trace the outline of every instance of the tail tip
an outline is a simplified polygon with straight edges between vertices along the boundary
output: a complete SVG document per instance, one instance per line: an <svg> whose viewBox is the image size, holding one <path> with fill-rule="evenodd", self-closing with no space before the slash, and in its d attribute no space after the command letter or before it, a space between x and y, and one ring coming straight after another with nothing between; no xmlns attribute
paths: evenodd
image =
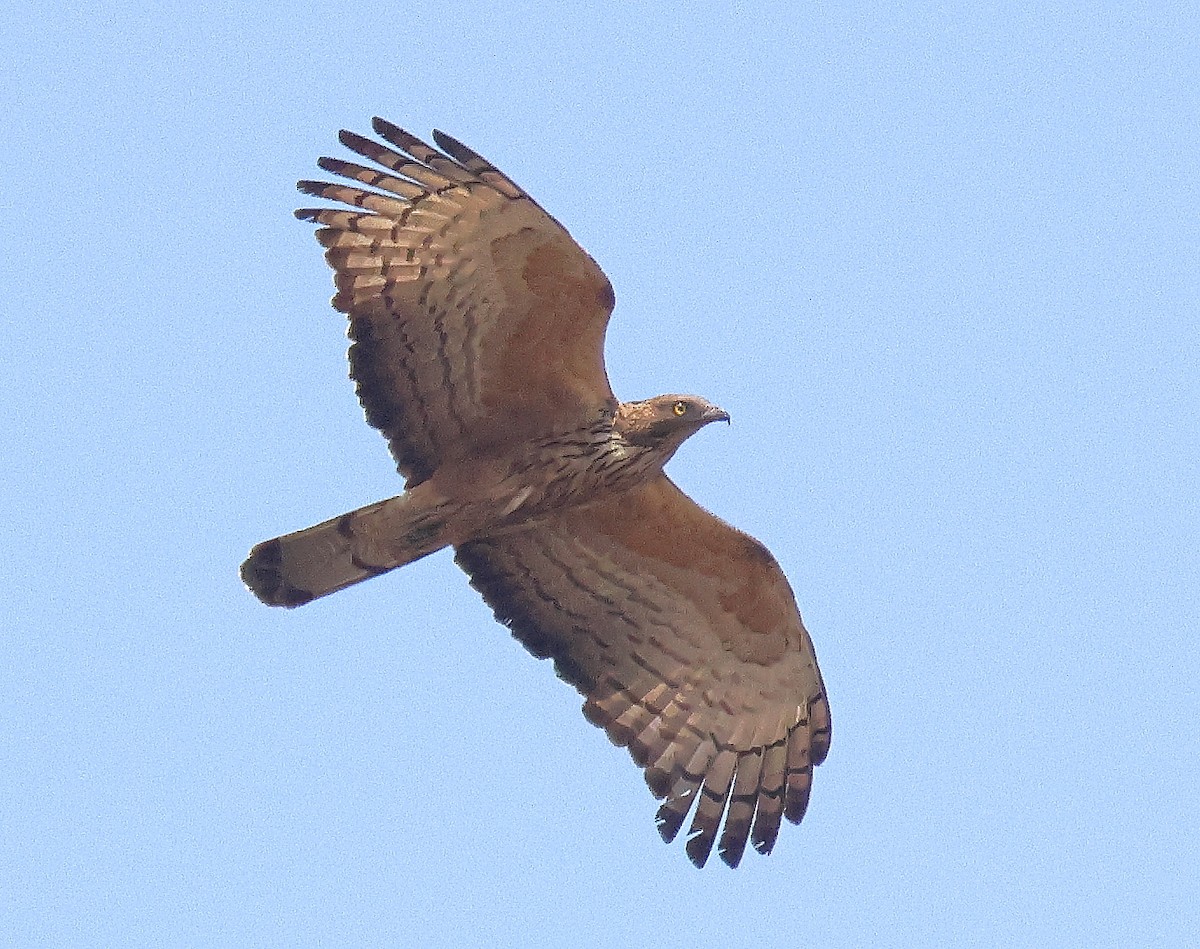
<svg viewBox="0 0 1200 949"><path fill-rule="evenodd" d="M256 545L240 569L241 578L250 591L265 604L290 608L303 605L315 598L313 593L298 588L288 583L283 576L281 546L277 538Z"/></svg>

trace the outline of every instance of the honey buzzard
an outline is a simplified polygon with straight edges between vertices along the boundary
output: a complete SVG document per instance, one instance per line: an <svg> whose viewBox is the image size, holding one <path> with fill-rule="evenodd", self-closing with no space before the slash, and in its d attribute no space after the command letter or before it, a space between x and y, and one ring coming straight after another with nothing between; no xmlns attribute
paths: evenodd
<svg viewBox="0 0 1200 949"><path fill-rule="evenodd" d="M607 383L602 344L615 297L605 274L559 223L491 163L449 136L434 131L436 149L378 117L373 129L388 145L343 130L340 142L372 165L321 157L319 167L353 184L301 181L300 191L347 207L301 209L296 217L319 225L316 235L335 274L334 308L349 315L350 370L369 423L383 432L406 483L405 493L255 546L240 571L245 583L266 604L295 607L448 547L503 624L537 657L553 657L557 673L585 695L584 715L630 752L660 804L657 828L671 842L692 813L686 851L701 867L715 845L726 864L738 865L748 840L763 854L773 848L783 818L799 823L808 805L813 767L826 757L831 736L829 707L812 645L783 572L765 546L698 506L663 473L663 466L690 435L728 414L700 397L676 394L619 404Z"/></svg>

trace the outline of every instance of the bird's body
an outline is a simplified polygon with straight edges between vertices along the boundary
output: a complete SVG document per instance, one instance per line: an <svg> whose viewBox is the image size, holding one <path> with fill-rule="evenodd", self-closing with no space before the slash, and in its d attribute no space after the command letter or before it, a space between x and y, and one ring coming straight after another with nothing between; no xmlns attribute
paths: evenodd
<svg viewBox="0 0 1200 949"><path fill-rule="evenodd" d="M654 794L666 799L659 812L659 830L671 840L694 807L688 853L699 866L706 860L724 820L719 852L736 866L749 839L763 853L774 845L781 817L798 822L807 805L813 765L825 758L830 734L828 706L812 647L783 574L766 548L697 506L663 474L662 468L687 437L728 414L697 396L670 395L619 404L609 388L603 364L603 338L614 295L603 273L555 220L490 164L454 140L435 132L442 153L378 118L374 129L400 152L345 131L341 141L385 170L321 158L320 167L373 188L301 181L301 190L357 208L302 210L296 215L323 225L317 234L336 273L334 305L350 315L351 370L370 422L385 433L407 485L403 494L257 545L241 569L244 581L266 604L296 606L391 570L448 546L500 618L535 655L554 657L559 674L586 694L585 714L639 761Z"/></svg>
<svg viewBox="0 0 1200 949"><path fill-rule="evenodd" d="M727 414L695 396L669 395L601 410L592 423L567 432L444 461L429 479L414 485L402 495L378 502L313 526L257 545L241 569L244 581L268 605L297 606L414 561L443 548L529 528L572 507L586 506L661 476L663 466L687 434L714 420L728 420ZM686 422L673 414L676 406L685 406ZM665 423L669 429L659 432L655 427Z"/></svg>

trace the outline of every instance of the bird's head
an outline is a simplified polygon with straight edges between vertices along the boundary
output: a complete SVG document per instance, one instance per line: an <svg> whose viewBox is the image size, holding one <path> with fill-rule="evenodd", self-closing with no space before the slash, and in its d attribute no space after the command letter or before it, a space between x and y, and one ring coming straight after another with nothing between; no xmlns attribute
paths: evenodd
<svg viewBox="0 0 1200 949"><path fill-rule="evenodd" d="M669 394L638 402L623 403L619 408L615 426L629 443L643 447L663 449L668 457L690 436L708 423L716 421L730 422L729 413L698 396Z"/></svg>

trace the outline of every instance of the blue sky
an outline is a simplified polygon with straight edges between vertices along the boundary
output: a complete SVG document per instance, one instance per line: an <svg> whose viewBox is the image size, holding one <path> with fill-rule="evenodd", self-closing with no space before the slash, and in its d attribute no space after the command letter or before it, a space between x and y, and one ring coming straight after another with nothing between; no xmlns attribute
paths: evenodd
<svg viewBox="0 0 1200 949"><path fill-rule="evenodd" d="M13 946L814 945L1186 946L1200 926L1193 884L1200 855L1198 716L1200 165L1200 18L1188 4L680 4L645 11L613 5L413 3L278 5L215 13L118 4L26 13L0 33L5 209L0 270L6 302L0 497L10 528L0 563L0 943ZM345 127L366 132L375 113L422 134L441 127L487 155L565 223L610 275L619 300L608 340L609 373L619 397L697 391L731 411L733 426L705 430L670 463L672 476L702 503L768 543L789 575L816 646L832 702L835 738L802 827L786 827L774 855L700 872L658 838L639 771L579 715L577 695L512 641L444 554L295 612L267 610L241 588L236 569L253 543L399 491L384 441L365 424L346 375L344 320L327 305L332 283L293 190Z"/></svg>

